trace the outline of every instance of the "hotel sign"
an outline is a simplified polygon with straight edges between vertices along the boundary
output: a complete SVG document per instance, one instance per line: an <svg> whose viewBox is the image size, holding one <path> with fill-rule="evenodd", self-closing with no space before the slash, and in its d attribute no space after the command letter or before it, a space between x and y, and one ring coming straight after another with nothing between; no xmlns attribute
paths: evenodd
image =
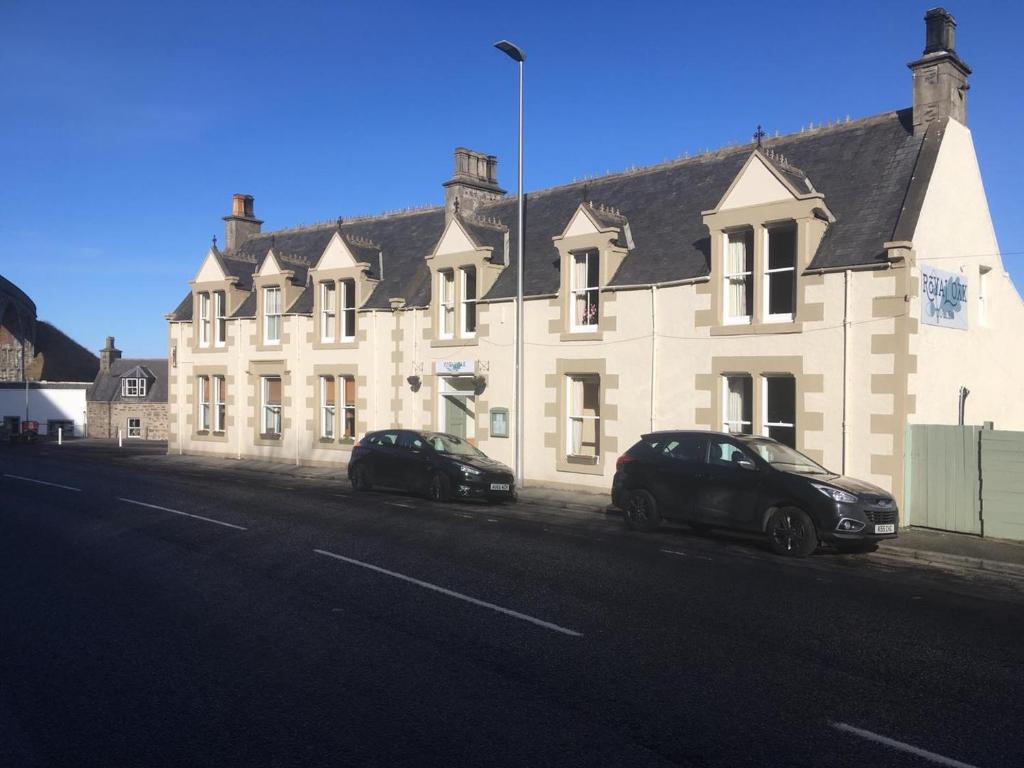
<svg viewBox="0 0 1024 768"><path fill-rule="evenodd" d="M435 362L435 373L445 375L475 375L475 361L440 360Z"/></svg>
<svg viewBox="0 0 1024 768"><path fill-rule="evenodd" d="M963 275L921 265L921 319L925 324L966 330L968 326L967 310L967 298L968 294L966 279Z"/></svg>

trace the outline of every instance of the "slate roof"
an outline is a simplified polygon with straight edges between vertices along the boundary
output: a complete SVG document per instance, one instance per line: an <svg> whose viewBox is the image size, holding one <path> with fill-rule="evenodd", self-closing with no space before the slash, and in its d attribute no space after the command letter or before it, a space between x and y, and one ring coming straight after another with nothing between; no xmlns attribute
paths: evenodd
<svg viewBox="0 0 1024 768"><path fill-rule="evenodd" d="M617 286L671 282L707 276L711 243L700 212L714 209L755 147L750 144L654 166L533 192L525 195L524 214L526 230L524 288L527 295L557 294L559 286L559 259L551 239L563 232L579 204L586 199L602 224L628 226L632 245L610 285ZM839 268L885 262L884 243L915 220L930 173L921 137L913 135L910 109L765 140L763 150L786 157L785 163L775 157L770 161L798 191L806 190L808 179L837 219L828 229L808 269ZM424 257L434 249L445 227L444 209L438 207L341 222L341 231L380 246L384 276L363 308L389 308L389 298L401 297L409 307L430 304L430 279ZM251 275L271 247L288 263L281 266L296 270L295 281L304 283L308 267L316 263L339 224L333 223L260 235L245 242L233 258L247 261ZM517 210L514 196L483 204L463 221L473 239L504 254L506 228L510 266L504 269L484 299L512 297L516 286ZM289 311L312 311L312 297L307 290ZM192 305L183 301L172 319L190 319ZM246 300L234 316L253 315L256 303Z"/></svg>
<svg viewBox="0 0 1024 768"><path fill-rule="evenodd" d="M99 371L86 394L87 401L98 402L107 402L120 401L146 403L167 403L167 391L168 361L164 358L138 359L121 358L111 362L109 372ZM147 394L143 397L133 397L121 398L121 379L127 375L137 378L138 367L148 374Z"/></svg>

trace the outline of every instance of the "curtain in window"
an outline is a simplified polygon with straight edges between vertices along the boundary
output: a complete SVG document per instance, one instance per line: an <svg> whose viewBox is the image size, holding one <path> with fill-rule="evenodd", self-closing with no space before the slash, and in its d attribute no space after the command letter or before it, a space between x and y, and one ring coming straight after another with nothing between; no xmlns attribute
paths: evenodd
<svg viewBox="0 0 1024 768"><path fill-rule="evenodd" d="M334 421L336 402L336 383L334 377L331 376L321 377L321 383L323 392L322 425L322 436L328 438L333 437L334 429Z"/></svg>
<svg viewBox="0 0 1024 768"><path fill-rule="evenodd" d="M735 317L746 316L750 314L749 304L750 284L750 276L743 274L749 271L748 258L747 238L744 234L729 237L726 268L726 272L730 275L728 282L728 298L729 315Z"/></svg>
<svg viewBox="0 0 1024 768"><path fill-rule="evenodd" d="M571 378L569 384L570 426L571 430L570 443L570 454L575 455L581 455L583 440L583 430L582 407L584 396L584 384L583 379Z"/></svg>
<svg viewBox="0 0 1024 768"><path fill-rule="evenodd" d="M343 378L344 384L344 436L351 438L355 436L355 382L354 377L349 376Z"/></svg>
<svg viewBox="0 0 1024 768"><path fill-rule="evenodd" d="M588 325L588 293L586 289L588 285L587 281L588 275L588 262L586 254L574 255L572 280L573 284L573 293L575 325Z"/></svg>

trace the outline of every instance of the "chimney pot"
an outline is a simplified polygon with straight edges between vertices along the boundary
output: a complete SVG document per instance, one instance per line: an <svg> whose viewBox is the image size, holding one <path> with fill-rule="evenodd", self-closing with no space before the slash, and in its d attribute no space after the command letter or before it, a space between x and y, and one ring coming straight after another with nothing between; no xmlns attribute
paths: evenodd
<svg viewBox="0 0 1024 768"><path fill-rule="evenodd" d="M232 211L230 215L224 217L225 225L225 252L229 253L233 251L252 235L259 234L263 221L255 218L254 211L254 199L252 195L235 193L232 197Z"/></svg>
<svg viewBox="0 0 1024 768"><path fill-rule="evenodd" d="M454 151L454 172L452 178L444 183L445 195L446 220L450 220L456 213L473 213L480 204L492 200L500 199L506 192L497 185L497 157L458 146Z"/></svg>
<svg viewBox="0 0 1024 768"><path fill-rule="evenodd" d="M956 21L944 8L939 7L928 10L925 15L926 29L926 41L924 55L931 53L947 51L951 52L955 50L955 33Z"/></svg>
<svg viewBox="0 0 1024 768"><path fill-rule="evenodd" d="M930 124L942 122L951 117L963 124L967 124L966 98L969 87L967 80L972 71L954 50L956 20L943 8L937 7L927 11L925 15L925 45L922 57L908 65L913 72L913 127L915 135L923 134Z"/></svg>

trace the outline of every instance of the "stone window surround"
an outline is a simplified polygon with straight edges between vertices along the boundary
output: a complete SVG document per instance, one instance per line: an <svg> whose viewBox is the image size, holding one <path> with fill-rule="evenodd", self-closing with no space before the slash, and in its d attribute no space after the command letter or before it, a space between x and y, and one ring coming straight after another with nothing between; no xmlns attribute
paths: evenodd
<svg viewBox="0 0 1024 768"><path fill-rule="evenodd" d="M796 448L816 461L823 461L822 450L807 448L806 436L810 432L821 432L824 428L824 413L807 410L804 405L804 396L809 393L821 393L824 389L824 375L807 373L803 369L803 356L737 356L733 357L712 357L710 374L697 374L695 378L695 390L707 392L710 408L697 408L695 414L695 423L716 432L722 431L725 411L723 379L730 375L746 375L752 377L752 428L754 434L760 434L764 419L763 377L774 375L787 375L794 377L795 389L795 420Z"/></svg>
<svg viewBox="0 0 1024 768"><path fill-rule="evenodd" d="M287 363L283 360L251 361L247 373L250 380L249 406L253 439L254 444L261 446L282 447L286 438L293 428L294 399L291 394L292 390L292 374L287 368ZM263 377L280 377L282 388L282 421L281 434L277 436L266 436L261 432L262 420L262 381Z"/></svg>
<svg viewBox="0 0 1024 768"><path fill-rule="evenodd" d="M621 230L617 227L606 227L593 234L568 236L561 235L551 238L559 254L560 274L560 318L551 324L550 332L559 334L560 341L600 341L606 333L616 330L616 322L606 306L610 297L606 296L606 288L627 254L629 249L613 243ZM574 255L586 251L598 251L599 258L598 324L595 330L573 330L571 280Z"/></svg>
<svg viewBox="0 0 1024 768"><path fill-rule="evenodd" d="M192 281L193 299L193 316L191 340L189 347L192 352L202 354L219 353L233 345L230 332L226 334L223 344L215 344L216 330L216 320L214 292L223 291L225 298L225 314L229 325L232 320L232 314L244 300L249 293L237 287L238 277L229 277L220 281L197 283ZM208 293L210 297L210 331L209 344L202 347L199 343L199 297L200 293Z"/></svg>
<svg viewBox="0 0 1024 768"><path fill-rule="evenodd" d="M427 261L431 282L430 324L431 330L430 347L475 346L479 344L479 338L484 330L481 326L479 306L483 303L481 299L490 289L505 266L488 261L492 248L479 248L474 251L428 256ZM443 270L452 270L454 275L454 302L455 308L454 333L453 337L442 337L440 333L438 291L438 273ZM463 324L463 284L459 271L469 267L476 270L477 330L471 335L461 335Z"/></svg>
<svg viewBox="0 0 1024 768"><path fill-rule="evenodd" d="M376 288L378 281L365 274L371 265L364 263L360 263L355 266L320 270L309 270L309 281L313 288L313 310L314 326L309 339L314 349L350 349L357 348L360 342L366 340L366 334L362 325L359 308L363 305ZM324 341L321 334L322 284L327 282L335 284L335 329L333 341ZM342 322L342 289L340 284L342 280L354 280L356 319L353 337L343 339L341 335Z"/></svg>
<svg viewBox="0 0 1024 768"><path fill-rule="evenodd" d="M697 326L711 327L711 335L737 335L771 333L797 333L802 331L804 322L823 320L824 308L822 304L809 302L806 294L809 283L805 271L813 258L829 223L835 219L824 205L823 196L818 193L791 200L720 211L716 210L703 212L703 221L710 231L711 267L709 286L712 297L711 309L697 313ZM767 321L765 284L767 229L782 224L796 225L796 245L794 310L792 320ZM749 228L753 228L753 303L750 323L728 323L725 318L724 276L728 234Z"/></svg>
<svg viewBox="0 0 1024 768"><path fill-rule="evenodd" d="M314 366L312 374L307 377L307 390L313 392L306 400L306 409L313 417L307 420L306 428L312 437L312 447L319 449L350 450L359 435L364 433L368 428L366 417L368 410L367 393L367 378L358 374L358 366L354 364L323 364ZM325 438L321 436L320 423L320 414L321 399L320 382L322 376L333 376L336 382L336 403L334 421L334 438ZM355 435L350 438L343 437L343 412L344 394L343 377L351 377L355 383Z"/></svg>
<svg viewBox="0 0 1024 768"><path fill-rule="evenodd" d="M198 441L228 443L228 435L234 426L234 388L232 384L233 377L229 377L227 366L210 366L204 365L194 367L192 372L191 381L192 405L191 424L198 428L199 422L199 408L198 385L199 377L204 376L210 377L210 418L211 430L193 429L192 439ZM221 377L224 383L225 422L223 431L214 431L212 427L215 421L214 413L215 407L213 377Z"/></svg>
<svg viewBox="0 0 1024 768"><path fill-rule="evenodd" d="M608 394L618 389L619 376L606 374L606 359L572 359L560 358L555 361L555 374L545 377L549 400L544 415L556 417L556 432L547 434L544 445L555 449L555 467L557 472L598 475L604 475L608 456L618 451L618 440L609 433L609 425L617 421L617 406L608 404ZM568 439L568 410L566 381L568 377L581 375L592 376L599 380L599 453L595 460L585 457L571 457L566 455L565 447Z"/></svg>
<svg viewBox="0 0 1024 768"><path fill-rule="evenodd" d="M263 276L255 275L253 279L253 290L256 296L256 325L254 335L251 339L251 343L256 351L268 352L279 351L287 346L291 341L291 335L288 331L285 318L289 316L289 310L304 289L304 286L296 286L291 279L294 273L289 270L282 270L279 274ZM264 288L275 287L281 287L281 338L279 343L266 344L264 340L265 321L264 308Z"/></svg>

